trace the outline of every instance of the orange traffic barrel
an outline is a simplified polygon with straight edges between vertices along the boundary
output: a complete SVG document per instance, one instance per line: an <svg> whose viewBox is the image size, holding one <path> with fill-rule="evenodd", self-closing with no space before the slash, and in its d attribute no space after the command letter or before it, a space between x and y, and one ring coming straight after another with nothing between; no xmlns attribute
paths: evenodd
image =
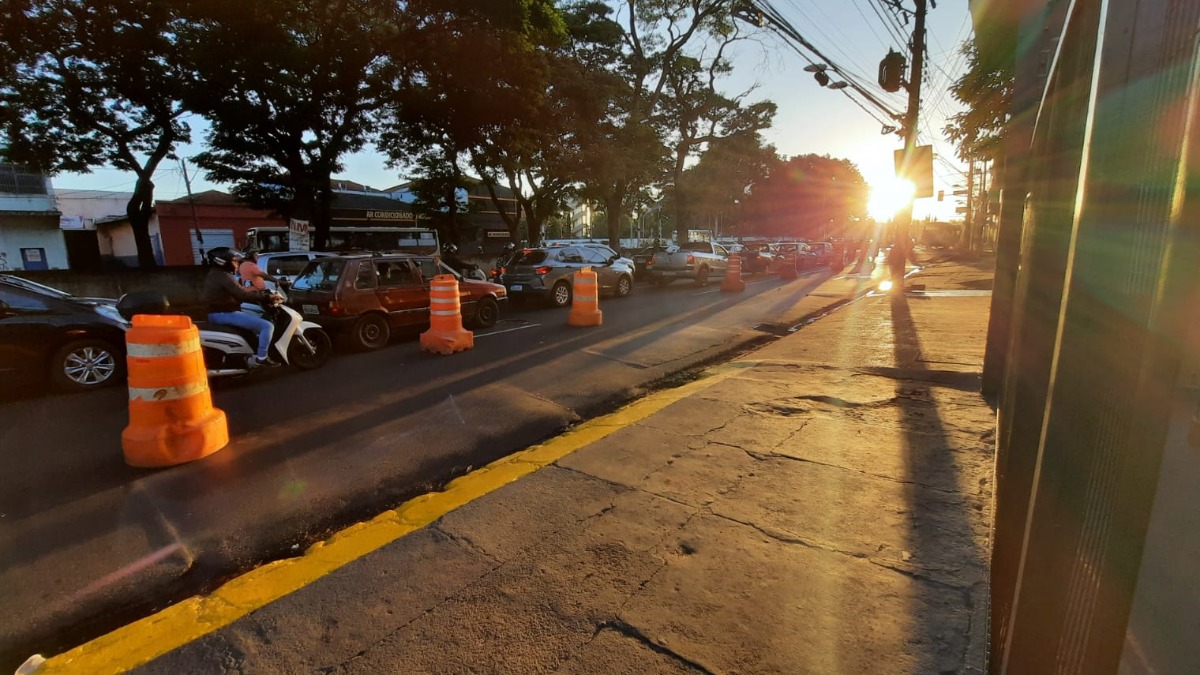
<svg viewBox="0 0 1200 675"><path fill-rule="evenodd" d="M598 326L602 324L602 313L599 308L599 291L597 274L589 267L584 267L573 274L572 307L568 316L568 325L581 327Z"/></svg>
<svg viewBox="0 0 1200 675"><path fill-rule="evenodd" d="M786 279L794 279L798 278L797 269L797 253L786 253L781 272L781 278Z"/></svg>
<svg viewBox="0 0 1200 675"><path fill-rule="evenodd" d="M746 285L742 277L742 267L740 257L738 253L732 253L729 257L724 280L721 287L721 291L726 292L740 292L745 290Z"/></svg>
<svg viewBox="0 0 1200 675"><path fill-rule="evenodd" d="M223 411L213 408L198 330L187 316L135 315L126 336L130 417L130 425L121 433L125 462L135 467L165 467L197 460L213 453L227 445L229 439L227 419Z"/></svg>
<svg viewBox="0 0 1200 675"><path fill-rule="evenodd" d="M463 328L458 280L454 275L445 274L434 276L431 284L430 297L430 329L420 335L420 345L423 350L441 354L449 354L473 348L473 333Z"/></svg>

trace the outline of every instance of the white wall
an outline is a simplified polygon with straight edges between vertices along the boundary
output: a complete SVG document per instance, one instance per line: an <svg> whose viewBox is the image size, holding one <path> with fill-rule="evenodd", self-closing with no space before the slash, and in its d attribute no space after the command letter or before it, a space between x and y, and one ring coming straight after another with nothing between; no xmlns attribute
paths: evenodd
<svg viewBox="0 0 1200 675"><path fill-rule="evenodd" d="M21 248L45 248L46 259L50 269L68 269L68 263L64 238L58 227L58 216L20 216L0 213L0 251L6 254L6 262L9 270L23 270Z"/></svg>

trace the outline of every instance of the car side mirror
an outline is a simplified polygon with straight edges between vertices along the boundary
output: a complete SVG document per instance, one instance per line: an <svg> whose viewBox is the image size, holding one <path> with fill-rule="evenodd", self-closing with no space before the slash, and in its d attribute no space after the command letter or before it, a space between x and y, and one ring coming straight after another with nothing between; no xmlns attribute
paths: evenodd
<svg viewBox="0 0 1200 675"><path fill-rule="evenodd" d="M609 257L606 264L611 265L616 262L619 258L620 257L615 255Z"/></svg>

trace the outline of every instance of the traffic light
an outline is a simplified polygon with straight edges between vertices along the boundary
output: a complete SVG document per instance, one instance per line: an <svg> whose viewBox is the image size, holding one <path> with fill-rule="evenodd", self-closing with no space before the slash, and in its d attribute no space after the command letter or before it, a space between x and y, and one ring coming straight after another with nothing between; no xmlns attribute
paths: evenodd
<svg viewBox="0 0 1200 675"><path fill-rule="evenodd" d="M906 65L906 60L903 55L890 49L888 55L882 59L879 66L878 81L881 87L888 92L898 92L903 86L903 82Z"/></svg>

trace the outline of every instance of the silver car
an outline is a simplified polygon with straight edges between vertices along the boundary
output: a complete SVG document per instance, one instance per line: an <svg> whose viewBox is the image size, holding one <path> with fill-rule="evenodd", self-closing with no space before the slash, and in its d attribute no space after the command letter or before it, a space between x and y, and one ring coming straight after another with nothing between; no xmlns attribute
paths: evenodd
<svg viewBox="0 0 1200 675"><path fill-rule="evenodd" d="M525 250L500 279L508 290L509 301L521 301L527 299L546 301L557 307L564 307L571 304L573 295L573 273L585 267L591 267L597 274L601 293L606 293L621 297L627 296L632 290L634 269L632 265L613 253L610 249L604 250L590 246L564 246L548 248L538 248Z"/></svg>

